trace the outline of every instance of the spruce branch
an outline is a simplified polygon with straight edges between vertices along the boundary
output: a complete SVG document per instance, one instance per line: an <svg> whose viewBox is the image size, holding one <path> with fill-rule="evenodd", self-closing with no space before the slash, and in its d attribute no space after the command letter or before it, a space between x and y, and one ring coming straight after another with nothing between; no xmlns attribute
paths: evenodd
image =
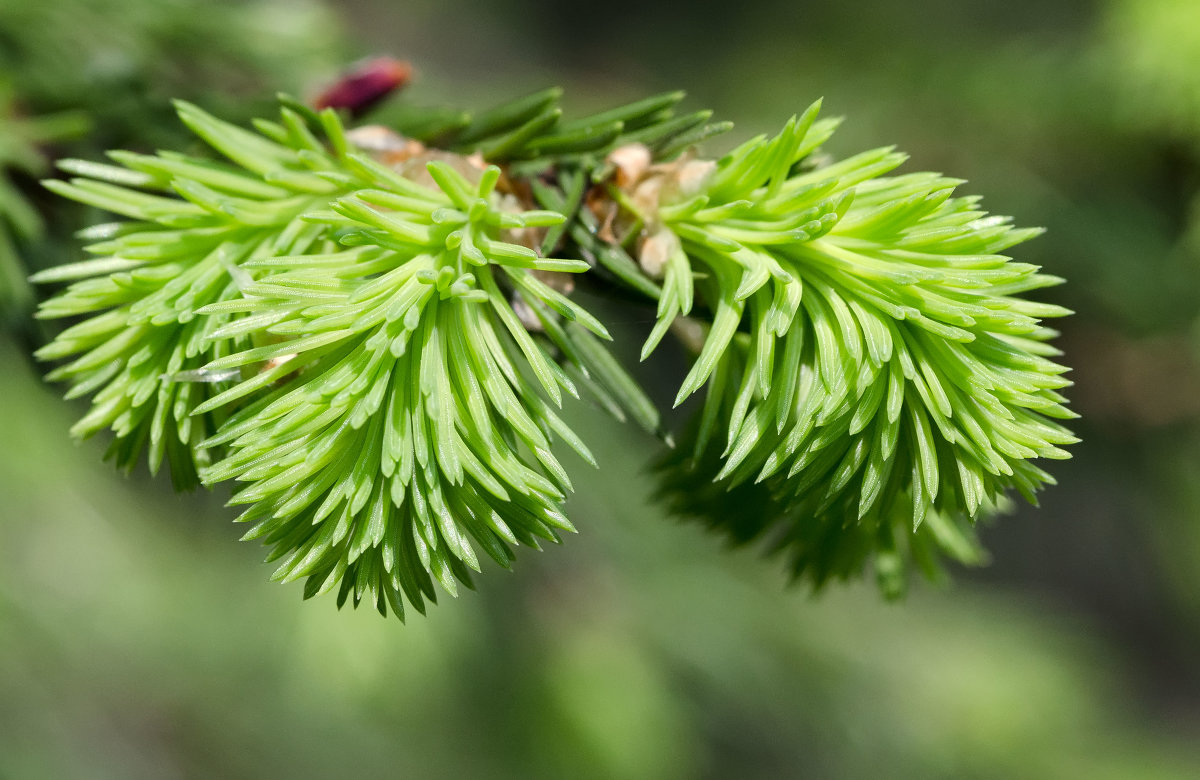
<svg viewBox="0 0 1200 780"><path fill-rule="evenodd" d="M886 148L820 166L813 156L836 127L812 107L774 138L754 138L716 162L695 157L696 141L729 128L703 112L675 114L681 93L668 93L578 120L563 121L559 90L547 90L477 113L405 106L391 111L392 126L345 127L337 114L282 97L279 118L246 131L181 102L179 117L225 161L176 154L111 153L114 164L64 161L76 178L46 185L68 197L128 218L83 231L94 258L40 273L36 281L71 284L41 307L40 316L74 320L38 357L64 362L50 373L93 404L72 432L81 438L109 429L116 463L130 469L146 450L151 470L168 461L177 485L240 483L231 500L277 562L276 580L305 580L305 597L337 589L340 598L398 614L470 582L483 553L507 568L518 545L535 547L573 529L562 508L572 483L559 457L563 445L594 465L587 447L557 413L564 396L588 395L615 415L665 437L659 411L606 346L606 326L571 296L578 276L658 302L658 320L643 349L644 360L679 323L699 321L705 334L676 402L705 388L705 402L683 443L662 462L662 492L676 513L701 516L741 541L771 534L797 574L816 584L858 573L873 559L886 593L899 591L910 558L932 576L939 557L979 561L972 525L1014 488L1029 497L1050 478L1032 459L1065 457L1063 378L1040 318L1067 312L1020 296L1059 281L999 254L1035 234L978 211L977 199L952 195L959 182L933 174L889 175L905 158Z"/></svg>

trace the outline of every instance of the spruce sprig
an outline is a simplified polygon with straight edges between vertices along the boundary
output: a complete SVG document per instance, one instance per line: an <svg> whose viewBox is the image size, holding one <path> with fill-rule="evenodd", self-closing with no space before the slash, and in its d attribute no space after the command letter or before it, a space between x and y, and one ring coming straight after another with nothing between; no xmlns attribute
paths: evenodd
<svg viewBox="0 0 1200 780"><path fill-rule="evenodd" d="M1019 295L1062 281L1000 254L1041 231L1013 228L1006 218L989 217L977 208L978 198L953 196L960 182L934 174L886 175L906 159L888 147L810 170L803 163L834 129L818 120L816 103L773 138L755 137L686 182L684 168L649 174L668 180L655 185L668 196L638 218L651 227L640 249L644 267L662 270L658 323L643 350L647 356L677 316L688 314L699 295L712 311L711 327L675 402L707 386L705 404L691 440L691 463L717 467L703 474L725 488L764 482L774 508L755 522L789 552L794 573L819 585L832 576L850 576L875 552L890 591L898 588L897 563L911 550L927 562L935 557L916 548L928 545L961 559L978 559L967 523L998 503L1012 487L1033 502L1036 489L1053 479L1031 459L1069 457L1061 447L1077 440L1055 420L1071 418L1059 390L1070 384L1045 341L1054 334L1039 319L1070 313L1058 306L1027 300ZM667 477L677 508L696 514L695 478ZM689 467L677 457L669 467Z"/></svg>
<svg viewBox="0 0 1200 780"><path fill-rule="evenodd" d="M531 275L534 271L577 272L588 268L582 261L540 258L529 248L502 240L504 231L557 225L564 217L545 211L505 212L493 196L501 169L489 165L474 183L442 161L432 161L427 167L440 192L394 176L385 189L361 190L308 217L350 248L325 254L255 260L247 265L266 274L244 287L242 301L211 306L201 314L238 310L240 316L221 335L260 334L279 338L278 343L247 349L209 364L210 371L281 359L297 376L232 417L203 447L229 445L226 457L202 473L206 483L234 479L250 483L231 502L253 505L240 519L257 523L246 538L263 538L283 561L275 576L284 581L307 578L306 596L341 586L339 599L364 600L403 615L402 596L423 612L423 598L435 599L434 580L452 594L479 564L472 540L504 568L511 563L510 545L557 541L559 530L574 530L559 508L572 483L550 447L556 436L594 464L588 449L551 408L575 386L523 326L499 286L500 276L546 306L559 307L602 338L609 336L597 319ZM222 406L264 386L255 376L208 402L200 411Z"/></svg>
<svg viewBox="0 0 1200 780"><path fill-rule="evenodd" d="M85 230L96 258L42 272L37 282L74 282L43 305L39 316L83 318L38 353L43 360L70 359L49 376L71 383L70 396L94 394L92 409L72 430L82 438L109 427L115 436L109 453L130 469L147 447L152 470L166 457L179 485L237 480L249 483L232 500L250 506L242 517L282 560L277 579L307 578L307 596L341 585L341 595L403 614L402 595L420 610L436 582L451 592L480 565L471 540L506 567L514 544L535 546L572 527L558 507L571 483L550 444L560 438L590 462L588 449L552 409L577 389L564 365L600 390L606 382L645 406L599 341L611 338L600 321L556 288L554 276L588 270L582 259L552 259L519 242L566 221L553 211L522 209L514 196L497 192L502 170L459 157L408 160L409 179L356 149L333 111L315 115L284 105L279 122L258 122L258 134L222 122L183 102L179 116L228 163L176 155L111 154L117 165L65 160L60 166L80 177L46 184L57 193L132 219ZM538 318L540 334L517 315L516 295Z"/></svg>
<svg viewBox="0 0 1200 780"><path fill-rule="evenodd" d="M1065 457L1063 374L1039 319L1067 312L1020 296L1060 281L1000 253L1038 233L983 214L974 198L953 195L959 182L934 174L890 175L905 158L888 148L821 165L814 155L835 129L813 106L773 138L753 138L716 162L695 158L694 141L727 128L704 112L675 115L681 94L669 93L578 120L564 121L552 89L478 113L407 108L394 118L407 137L376 126L347 131L338 116L283 98L280 117L245 131L181 102L180 116L225 162L165 152L152 156L113 152L114 165L67 160L76 179L46 185L65 196L132 219L84 231L96 258L40 273L37 281L73 283L42 306L41 317L78 319L38 356L66 362L50 374L94 402L73 432L80 437L111 429L115 460L130 469L147 449L152 470L166 458L178 484L238 482L232 501L278 563L276 580L304 580L306 597L337 589L340 598L398 614L469 582L481 563L476 547L507 568L517 545L537 546L573 529L561 507L572 486L556 441L593 463L587 447L556 413L564 395L587 393L615 414L662 435L660 413L604 345L609 331L571 296L573 275L631 288L657 301L658 318L642 352L646 360L669 331L699 321L703 334L676 403L705 388L704 405L682 444L661 464L663 493L677 513L698 516L743 541L771 534L795 572L815 584L857 573L872 559L886 593L900 591L909 559L933 576L939 557L978 562L973 520L1002 503L1011 487L1028 496L1051 479L1032 459Z"/></svg>

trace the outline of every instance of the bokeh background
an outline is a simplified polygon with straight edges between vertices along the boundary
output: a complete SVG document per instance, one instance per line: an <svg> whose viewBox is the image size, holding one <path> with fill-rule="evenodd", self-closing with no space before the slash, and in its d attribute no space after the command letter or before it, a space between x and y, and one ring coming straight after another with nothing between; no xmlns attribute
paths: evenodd
<svg viewBox="0 0 1200 780"><path fill-rule="evenodd" d="M1082 440L1037 509L1022 507L983 532L994 560L940 588L919 584L902 604L884 605L868 582L813 596L788 587L780 567L662 516L647 467L660 444L580 408L574 415L603 468L578 480L569 511L582 532L560 548L520 555L514 574L486 570L473 591L403 625L270 584L260 548L241 543L220 495L173 495L166 480L118 476L102 463L103 442L70 443L66 431L80 407L63 403L27 356L42 334L14 311L0 338L0 778L380 777L847 778L1200 778L1200 104L1200 4L1193 0L827 1L705 0L669 7L628 0L575 4L536 0L365 0L323 4L318 0L0 0L0 94L12 95L0 124L0 159L17 143L16 117L82 110L92 127L45 150L85 157L115 145L144 150L182 142L167 99L183 95L233 119L253 116L279 88L304 95L361 55L386 52L413 60L420 72L411 99L479 107L542 85L563 84L579 112L664 89L688 88L690 105L736 121L735 139L772 129L816 98L847 120L828 148L839 156L892 142L913 154L907 170L931 169L966 178L988 208L1049 232L1016 253L1071 281L1051 295L1079 313L1061 325ZM40 194L29 170L8 174L41 212L46 231L7 236L33 268L78 255L69 232L87 217ZM647 318L617 311L609 315L634 338ZM641 374L665 398L680 376Z"/></svg>

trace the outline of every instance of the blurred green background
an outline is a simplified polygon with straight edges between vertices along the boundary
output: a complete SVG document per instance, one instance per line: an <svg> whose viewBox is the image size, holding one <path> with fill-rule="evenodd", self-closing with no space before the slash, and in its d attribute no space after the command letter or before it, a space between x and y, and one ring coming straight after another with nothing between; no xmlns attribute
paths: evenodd
<svg viewBox="0 0 1200 780"><path fill-rule="evenodd" d="M110 144L144 150L181 140L166 99L183 95L235 119L253 115L278 88L308 95L344 63L371 52L411 58L420 71L411 99L476 107L557 82L579 112L663 89L688 88L691 105L737 121L736 138L772 129L817 97L846 122L829 147L838 156L892 142L913 154L906 170L934 169L967 179L989 209L1050 230L1016 254L1070 280L1052 296L1079 313L1062 324L1066 363L1075 367L1078 446L1038 508L1022 507L983 532L994 561L941 589L919 584L903 604L884 605L868 582L814 597L788 588L779 566L662 517L646 467L660 445L580 408L574 414L603 468L580 479L569 511L581 533L559 548L520 555L514 574L487 570L472 592L404 626L270 584L260 549L241 542L219 495L173 495L165 481L115 475L100 459L104 443L71 444L65 431L80 408L61 402L26 356L37 328L17 323L0 339L0 778L381 777L891 777L1200 778L1200 216L1200 4L1193 0L821 2L703 0L672 8L625 0L577 5L536 0L357 0L339 5L277 0L0 0L0 80L14 95L17 114L85 109L93 132L46 151L91 156ZM39 194L28 172L12 179L46 215L49 240L20 246L28 265L63 262L79 252L69 233L83 217ZM680 376L641 376L664 399ZM642 316L610 312L619 328L645 329Z"/></svg>

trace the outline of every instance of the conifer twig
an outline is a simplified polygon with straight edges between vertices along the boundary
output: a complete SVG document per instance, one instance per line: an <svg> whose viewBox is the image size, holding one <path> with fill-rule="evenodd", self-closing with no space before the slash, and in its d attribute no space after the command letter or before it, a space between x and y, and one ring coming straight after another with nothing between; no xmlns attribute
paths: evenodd
<svg viewBox="0 0 1200 780"><path fill-rule="evenodd" d="M604 344L612 338L602 321L571 297L577 275L643 296L657 306L657 322L641 354L646 360L680 317L698 320L705 336L676 403L704 389L704 406L679 447L662 463L662 492L675 512L701 517L742 541L770 534L796 574L815 584L859 573L872 560L886 593L900 592L910 559L932 575L939 557L979 561L971 525L1014 488L1028 498L1050 478L1032 460L1065 457L1063 378L1041 319L1067 313L1022 295L1060 281L1001 253L1036 234L979 211L977 198L954 195L961 182L933 174L891 174L905 158L887 148L818 166L812 157L836 127L812 106L773 138L755 137L716 161L696 157L695 143L729 127L706 112L678 113L682 93L664 94L585 118L564 121L559 90L546 90L479 113L405 106L391 127L346 128L337 114L283 99L279 119L240 129L181 102L182 122L226 160L113 152L113 164L62 162L75 179L46 182L57 193L127 218L84 231L94 258L42 272L37 281L71 284L41 307L40 316L74 321L38 357L61 362L50 374L94 402L73 433L112 432L111 456L128 470L147 452L152 470L167 461L179 486L237 481L233 502L279 564L277 580L305 580L305 597L329 591L398 615L470 582L483 553L507 567L517 545L536 547L574 529L562 506L572 482L558 455L563 445L593 463L586 445L556 412L565 396L589 395L610 411L666 438L659 411Z"/></svg>

